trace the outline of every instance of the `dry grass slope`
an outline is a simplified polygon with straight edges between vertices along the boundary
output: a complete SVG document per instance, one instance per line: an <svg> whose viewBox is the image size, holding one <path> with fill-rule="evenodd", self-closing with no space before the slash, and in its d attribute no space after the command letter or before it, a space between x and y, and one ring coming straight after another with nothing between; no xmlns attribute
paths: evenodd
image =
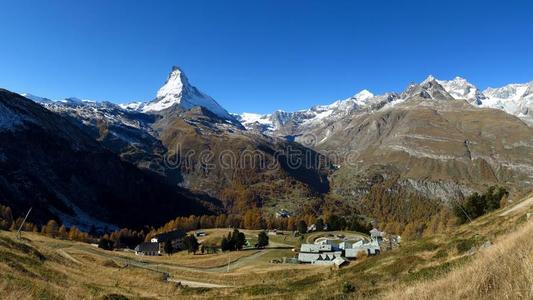
<svg viewBox="0 0 533 300"><path fill-rule="evenodd" d="M385 298L390 299L533 299L533 244L531 240L533 233L533 222L529 222L518 231L502 237L496 244L482 251L470 264L452 271L442 278L436 280L417 283L411 286L401 286L390 292Z"/></svg>
<svg viewBox="0 0 533 300"><path fill-rule="evenodd" d="M271 259L294 255L290 249L245 250L240 253L192 256L181 253L172 256L140 257L124 252L103 251L87 244L52 239L36 233L24 233L22 241L16 240L14 232L0 231L0 299L102 299L111 294L123 295L130 299L348 299L356 298L393 299L533 299L532 283L533 279L533 220L527 220L526 213L533 211L533 201L522 202L494 212L454 229L449 232L402 243L401 247L378 256L363 258L340 270L306 265L270 264ZM168 272L172 279L225 286L221 288L180 287L163 279L162 272ZM299 240L272 235L272 247L297 245ZM226 229L212 230L208 237L215 238L228 230ZM232 262L229 274L224 266L228 259ZM490 247L482 246L488 241L493 242ZM250 237L258 232L246 231ZM346 283L352 287L344 290Z"/></svg>

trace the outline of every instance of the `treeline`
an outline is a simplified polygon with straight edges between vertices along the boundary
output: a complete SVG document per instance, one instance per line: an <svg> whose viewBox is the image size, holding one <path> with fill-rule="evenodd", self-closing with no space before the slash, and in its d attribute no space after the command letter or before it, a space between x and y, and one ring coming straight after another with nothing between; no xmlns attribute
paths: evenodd
<svg viewBox="0 0 533 300"><path fill-rule="evenodd" d="M303 231L302 226L307 230L307 226L317 223L323 224L322 228L326 228L329 230L350 230L362 232L367 232L372 229L372 225L368 219L356 215L345 217L326 213L318 217L310 214L285 218L281 218L268 214L263 214L257 207L249 210L243 215L230 215L222 214L215 216L199 216L179 217L168 222L160 228L150 230L146 236L144 241L148 241L153 237L158 234L174 230L182 230L187 232L193 230L215 228L237 228L257 230L266 229L272 230Z"/></svg>
<svg viewBox="0 0 533 300"><path fill-rule="evenodd" d="M175 230L182 230L186 232L200 229L219 228L238 228L258 230L262 229L296 231L303 233L307 232L307 226L314 224L317 231L328 230L349 230L361 232L367 232L373 227L371 222L359 214L372 215L377 222L377 227L386 232L400 235L406 238L415 238L445 231L452 225L457 223L461 224L501 207L501 203L506 199L509 193L505 188L497 187L491 187L483 194L475 193L464 200L453 204L451 209L441 203L432 201L415 194L398 191L393 193L385 186L374 186L371 193L359 202L359 213L347 216L331 213L329 209L320 216L309 214L284 218L279 218L269 214L265 214L259 209L254 207L246 210L243 214L229 214L177 217L159 228L149 227L139 230L125 228L106 234L98 238L96 233L88 233L80 230L75 226L68 228L51 219L48 223L40 227L27 221L21 230L41 233L49 237L77 241L93 243L100 242L104 248L132 248L144 241L148 241L157 234ZM0 205L0 229L16 231L22 223L22 217L14 218L11 208ZM229 250L241 246L234 236L227 236L227 246ZM240 198L243 202L246 197L239 192Z"/></svg>
<svg viewBox="0 0 533 300"><path fill-rule="evenodd" d="M75 226L68 228L54 220L49 220L45 225L39 226L30 222L26 221L21 229L23 231L40 233L49 237L54 238L77 241L84 242L94 242L98 239L85 232L81 231ZM19 229L23 221L22 216L14 219L11 208L6 206L0 205L0 229L5 230L15 231Z"/></svg>
<svg viewBox="0 0 533 300"><path fill-rule="evenodd" d="M242 248L246 245L246 241L245 234L241 232L238 231L238 229L234 229L233 232L228 233L228 235L223 237L221 241L220 248L223 251L229 251L242 250Z"/></svg>
<svg viewBox="0 0 533 300"><path fill-rule="evenodd" d="M480 195L477 192L468 197L462 202L453 203L453 211L460 224L463 224L470 220L475 219L485 214L500 208L504 200L506 200L509 193L505 188L495 186L491 186L485 193Z"/></svg>
<svg viewBox="0 0 533 300"><path fill-rule="evenodd" d="M370 193L357 202L357 206L362 214L372 217L376 222L378 228L388 233L401 235L404 238L418 238L423 236L445 231L455 222L455 218L448 207L440 201L429 199L420 194L411 192L400 187L393 182L386 182L372 186Z"/></svg>
<svg viewBox="0 0 533 300"><path fill-rule="evenodd" d="M109 250L117 248L128 248L132 249L136 246L144 241L146 237L147 230L134 230L126 228L122 228L113 232L109 234L104 234L100 239L99 243L99 247L104 249Z"/></svg>

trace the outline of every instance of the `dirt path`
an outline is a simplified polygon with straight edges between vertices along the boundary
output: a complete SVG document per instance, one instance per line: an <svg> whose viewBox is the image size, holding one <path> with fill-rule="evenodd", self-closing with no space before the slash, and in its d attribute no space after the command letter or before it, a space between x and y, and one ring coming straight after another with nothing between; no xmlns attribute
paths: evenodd
<svg viewBox="0 0 533 300"><path fill-rule="evenodd" d="M80 264L82 263L76 259L66 252L65 253L64 249L58 249L57 252L62 256L75 263Z"/></svg>
<svg viewBox="0 0 533 300"><path fill-rule="evenodd" d="M228 271L228 269L231 271L237 269L241 267L246 266L247 263L253 261L259 257L264 255L273 249L266 249L262 251L260 251L249 256L243 257L233 261L234 262L230 262L229 267L226 265L227 266L214 267L216 268L203 269L202 271L206 270L207 272L218 273L223 273Z"/></svg>
<svg viewBox="0 0 533 300"><path fill-rule="evenodd" d="M229 287L231 286L201 282L195 281L185 280L173 278L168 278L167 281L176 283L180 283L182 285L190 287L201 288L224 288Z"/></svg>
<svg viewBox="0 0 533 300"><path fill-rule="evenodd" d="M505 216L509 214L522 208L527 207L533 205L533 197L531 197L515 205L509 209L501 213L499 216Z"/></svg>

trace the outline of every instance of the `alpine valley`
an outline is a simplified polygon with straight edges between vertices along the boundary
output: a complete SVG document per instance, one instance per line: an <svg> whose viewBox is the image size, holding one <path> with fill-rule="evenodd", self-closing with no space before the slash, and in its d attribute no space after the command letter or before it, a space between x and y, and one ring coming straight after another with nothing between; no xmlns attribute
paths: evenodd
<svg viewBox="0 0 533 300"><path fill-rule="evenodd" d="M43 222L54 215L64 223L77 225L98 224L109 227L158 225L178 215L228 213L238 214L254 206L269 214L282 209L298 214L349 209L386 225L397 224L404 225L436 215L451 202L496 185L504 186L515 196L530 193L533 179L533 82L480 90L463 78L439 80L430 76L420 83L410 84L404 91L376 95L364 90L346 99L296 112L277 111L266 115L251 113L231 114L212 98L193 86L180 68L174 67L152 101L117 104L72 98L53 100L25 93L17 94L4 90L0 90L0 200L21 214L30 204L37 212L32 216L35 222ZM228 152L236 155L237 161L229 164L217 158L224 157ZM301 163L295 166L289 162L295 158Z"/></svg>

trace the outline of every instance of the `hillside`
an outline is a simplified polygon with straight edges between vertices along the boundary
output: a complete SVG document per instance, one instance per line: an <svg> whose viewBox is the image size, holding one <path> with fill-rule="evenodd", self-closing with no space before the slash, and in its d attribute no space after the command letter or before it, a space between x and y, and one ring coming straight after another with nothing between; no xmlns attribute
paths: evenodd
<svg viewBox="0 0 533 300"><path fill-rule="evenodd" d="M327 176L331 169L322 155L297 143L287 141L244 130L231 124L202 108L198 107L189 110L170 108L153 126L167 151L164 157L169 167L179 170L183 179L182 186L195 190L206 192L223 200L236 201L227 197L224 193L236 191L236 186L244 186L252 199L250 205L265 206L275 205L280 202L284 204L292 199L304 201L330 191Z"/></svg>
<svg viewBox="0 0 533 300"><path fill-rule="evenodd" d="M531 151L533 144L533 129L515 117L498 110L474 108L465 102L453 101L430 101L418 98L413 98L392 108L372 113L362 113L351 119L344 120L336 131L332 131L327 141L316 147L323 150L339 149L340 153L349 153L345 161L340 162L341 167L333 179L333 186L338 179L342 193L351 194L350 186L361 184L355 180L344 180L362 174L399 175L399 183L421 193L430 198L443 199L453 199L469 194L473 191L481 191L492 185L504 185L515 192L528 192L532 178L533 162Z"/></svg>
<svg viewBox="0 0 533 300"><path fill-rule="evenodd" d="M295 210L309 199L317 201L330 190L327 176L331 170L324 157L314 150L297 143L247 130L232 116L213 99L191 84L183 71L174 66L154 99L150 101L123 105L72 98L55 101L27 94L34 101L72 121L79 129L99 142L122 159L135 165L141 169L150 171L163 178L169 184L211 196L224 202L224 208L231 213L239 197L230 194L240 187L245 187L247 196L245 208L266 206L268 210L275 210L277 206L286 207L296 201ZM300 162L295 167L290 162Z"/></svg>
<svg viewBox="0 0 533 300"><path fill-rule="evenodd" d="M19 95L0 89L0 108L2 124L0 133L0 203L12 207L16 215L21 215L32 206L34 210L30 219L37 223L44 223L53 217L68 225L75 224L87 230L92 226L99 228L122 226L141 226L163 222L178 215L196 213L209 213L202 203L215 202L208 197L195 195L187 191L170 186L160 177L151 173L145 172L122 160L99 142L66 118L62 117Z"/></svg>
<svg viewBox="0 0 533 300"><path fill-rule="evenodd" d="M0 292L6 300L33 297L60 299L75 299L81 296L93 299L103 299L111 294L122 295L130 299L201 298L293 298L297 299L347 297L375 298L438 299L462 298L471 299L527 299L533 297L530 285L532 279L531 266L533 262L531 237L533 224L525 214L533 211L533 197L480 218L471 223L453 229L445 234L433 235L421 239L403 242L401 247L377 256L361 259L338 271L321 266L270 264L270 259L291 255L290 249L283 249L284 245L298 245L298 239L272 237L272 249L243 251L239 253L207 255L188 255L183 253L167 256L142 258L127 252L102 250L87 244L53 239L34 233L23 233L23 241L16 240L13 232L0 231ZM162 279L162 272L169 272L171 283ZM218 231L225 232L224 228L207 232L215 237ZM258 231L245 231L252 238ZM175 281L194 287L176 286ZM350 283L351 289L342 289L346 282Z"/></svg>

